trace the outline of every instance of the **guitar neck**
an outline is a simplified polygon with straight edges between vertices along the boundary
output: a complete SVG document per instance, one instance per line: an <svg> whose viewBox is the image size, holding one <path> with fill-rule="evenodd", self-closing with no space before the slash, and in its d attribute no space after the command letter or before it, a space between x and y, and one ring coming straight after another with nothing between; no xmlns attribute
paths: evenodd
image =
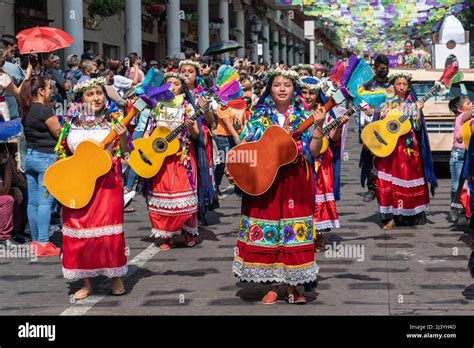
<svg viewBox="0 0 474 348"><path fill-rule="evenodd" d="M438 84L435 84L430 90L430 91L423 96L420 100L424 103L425 102L433 96L438 93L441 88L442 87ZM408 119L408 115L402 115L399 119L400 122L403 122L407 120Z"/></svg>
<svg viewBox="0 0 474 348"><path fill-rule="evenodd" d="M353 107L348 110L342 115L338 117L323 128L323 132L322 130L324 136L328 136L331 131L341 125L343 121L342 120L344 116L351 116L359 110L360 110L360 107Z"/></svg>
<svg viewBox="0 0 474 348"><path fill-rule="evenodd" d="M296 139L297 138L307 129L313 125L314 121L314 120L311 114L298 128L298 129L291 133L291 136ZM332 98L328 98L330 99L317 111L321 111L325 114L335 106L337 105L336 101Z"/></svg>
<svg viewBox="0 0 474 348"><path fill-rule="evenodd" d="M181 124L181 125L177 127L166 136L166 140L169 142L170 142L175 138L186 128L186 124L184 123ZM192 120L196 120L202 115L203 115L205 111L203 111L200 107L191 118L190 116L191 121Z"/></svg>
<svg viewBox="0 0 474 348"><path fill-rule="evenodd" d="M135 106L128 112L128 113L126 117L120 122L122 125L127 126L132 119L136 116L139 111ZM104 148L106 148L114 141L117 136L116 130L112 130L101 143L102 144Z"/></svg>
<svg viewBox="0 0 474 348"><path fill-rule="evenodd" d="M146 108L148 107L147 103L143 100L141 98L137 98L134 103L132 108L130 110L127 115L120 123L125 126L127 126L132 119L140 112L141 112ZM103 147L103 148L107 148L115 139L117 136L116 130L112 130L101 143Z"/></svg>

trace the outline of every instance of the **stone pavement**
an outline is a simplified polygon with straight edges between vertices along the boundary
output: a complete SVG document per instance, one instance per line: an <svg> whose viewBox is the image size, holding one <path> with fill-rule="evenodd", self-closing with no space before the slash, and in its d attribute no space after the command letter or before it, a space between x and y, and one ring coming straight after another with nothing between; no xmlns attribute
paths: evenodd
<svg viewBox="0 0 474 348"><path fill-rule="evenodd" d="M144 199L138 196L132 205L137 212L125 214L127 244L130 249L129 273L125 281L127 293L124 297L109 296L110 282L102 278L95 279L96 293L85 300L72 304L68 296L81 286L81 282L62 279L60 258L47 258L32 262L28 259L0 258L0 314L7 315L236 315L242 314L280 315L474 315L474 282L467 270L467 261L471 251L472 235L467 233L467 227L453 227L447 220L449 205L449 171L439 182L440 187L431 203L427 224L413 228L403 227L386 233L380 228L376 202L362 203L362 195L365 190L360 187L358 166L360 146L354 133L350 133L346 149L347 155L342 167L342 201L337 203L342 227L328 234L329 242L346 246L363 248L363 259L331 257L319 252L316 257L320 270L319 283L314 292L306 294L309 301L307 305L299 306L280 301L275 306L264 306L259 302L268 287L254 284L240 284L232 273L232 260L239 222L240 199L227 189L227 196L216 211L209 214L209 226L200 227L201 241L195 248L180 247L161 252L148 237L150 230ZM59 242L61 236L55 235L55 241Z"/></svg>

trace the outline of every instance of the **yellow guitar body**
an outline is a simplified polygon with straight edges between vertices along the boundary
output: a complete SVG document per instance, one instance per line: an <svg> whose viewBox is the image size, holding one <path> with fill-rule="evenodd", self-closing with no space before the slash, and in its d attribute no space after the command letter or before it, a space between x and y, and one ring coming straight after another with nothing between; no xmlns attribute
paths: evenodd
<svg viewBox="0 0 474 348"><path fill-rule="evenodd" d="M470 121L466 122L465 122L462 128L462 136L465 147L468 149L470 140L471 138L471 128Z"/></svg>
<svg viewBox="0 0 474 348"><path fill-rule="evenodd" d="M322 154L327 151L327 150L329 146L329 139L325 136L323 136L322 139L322 146L321 144L320 154Z"/></svg>
<svg viewBox="0 0 474 348"><path fill-rule="evenodd" d="M401 111L398 109L393 109L389 111L384 119L370 123L364 128L361 134L361 137L364 144L376 157L387 157L393 152L397 145L398 139L403 135L407 134L412 128L409 118L401 122L400 119L402 115Z"/></svg>
<svg viewBox="0 0 474 348"><path fill-rule="evenodd" d="M104 150L103 145L92 140L86 140L79 143L73 156L57 161L47 169L44 175L44 183L49 193L53 195L60 203L67 207L74 209L80 209L87 205L92 198L95 189L95 185L98 178L108 173L112 165L112 156L109 151Z"/></svg>
<svg viewBox="0 0 474 348"><path fill-rule="evenodd" d="M179 140L177 137L169 142L165 139L171 131L166 127L157 127L153 132L149 138L143 138L133 141L134 150L130 154L128 163L135 172L140 176L144 178L150 178L156 175L159 171L166 157L176 154L179 150L180 146Z"/></svg>

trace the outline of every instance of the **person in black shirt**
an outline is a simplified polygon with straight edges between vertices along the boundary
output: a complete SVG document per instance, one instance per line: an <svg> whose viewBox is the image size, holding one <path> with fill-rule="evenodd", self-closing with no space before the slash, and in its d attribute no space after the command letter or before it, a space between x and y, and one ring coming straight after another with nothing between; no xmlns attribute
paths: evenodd
<svg viewBox="0 0 474 348"><path fill-rule="evenodd" d="M54 198L46 192L44 185L44 174L48 167L52 165L56 159L54 151L60 128L60 124L52 109L47 106L51 95L51 82L43 77L38 76L33 78L25 83L21 91L21 98L20 103L22 118L22 123L27 144L27 152L25 168L28 186L28 204L27 211L32 237L32 251L38 256L58 256L61 250L49 241L49 231L52 206L54 202Z"/></svg>
<svg viewBox="0 0 474 348"><path fill-rule="evenodd" d="M364 89L371 91L382 88L386 89L391 85L388 78L389 70L389 59L384 55L378 55L374 62L374 71L375 75L373 79L364 85ZM363 147L361 154L360 166L362 171L361 175L362 177L361 182L363 187L366 178L368 191L365 195L363 199L364 202L369 202L375 199L374 175L372 174L373 160L373 155ZM364 111L367 116L372 117L372 109L367 107ZM361 113L360 117L365 116Z"/></svg>

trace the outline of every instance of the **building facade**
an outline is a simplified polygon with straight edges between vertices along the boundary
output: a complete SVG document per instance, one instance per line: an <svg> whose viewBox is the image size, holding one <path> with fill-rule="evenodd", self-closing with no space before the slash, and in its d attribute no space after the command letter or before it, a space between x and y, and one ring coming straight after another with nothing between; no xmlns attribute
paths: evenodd
<svg viewBox="0 0 474 348"><path fill-rule="evenodd" d="M14 34L23 29L35 26L48 26L60 28L71 34L75 40L73 46L64 50L64 56L72 53L81 54L87 50L113 58L121 58L133 51L138 52L147 61L154 59L162 60L167 56L183 57L186 52L192 50L202 54L209 45L219 40L233 39L239 41L243 47L230 56L247 57L256 62L276 63L281 61L290 65L311 61L309 49L312 36L305 35L303 14L295 7L276 5L267 0L175 0L157 1L125 0L125 9L109 17L89 16L89 7L97 0L2 0L0 4L0 34ZM326 49L316 46L314 62L324 62L330 65L335 60Z"/></svg>

